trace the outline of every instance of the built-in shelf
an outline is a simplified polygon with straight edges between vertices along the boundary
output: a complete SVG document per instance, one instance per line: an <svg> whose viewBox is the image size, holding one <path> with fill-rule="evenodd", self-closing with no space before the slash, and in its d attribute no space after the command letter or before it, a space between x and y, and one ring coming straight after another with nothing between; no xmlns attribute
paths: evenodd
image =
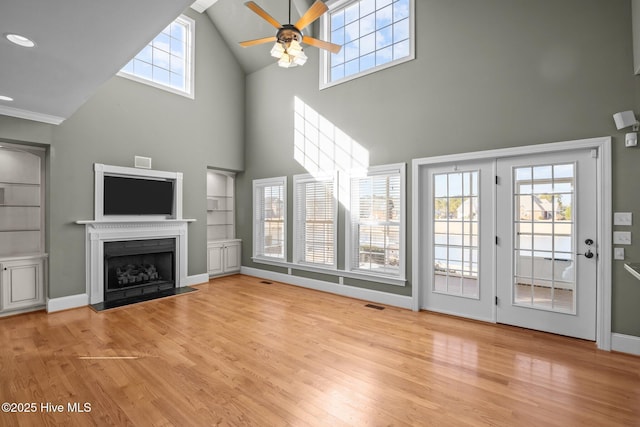
<svg viewBox="0 0 640 427"><path fill-rule="evenodd" d="M45 204L44 183L45 174L44 149L2 143L0 150L0 191L0 316L43 308L45 302L46 288L47 255L44 251L45 245L45 221L44 208Z"/></svg>
<svg viewBox="0 0 640 427"><path fill-rule="evenodd" d="M207 170L207 242L214 242L223 241L235 238L235 217L234 204L235 188L234 184L235 174L222 171Z"/></svg>
<svg viewBox="0 0 640 427"><path fill-rule="evenodd" d="M235 188L234 184L235 174L221 171L207 170L207 260L208 272L211 277L228 274L232 274L240 270L241 241L235 238Z"/></svg>

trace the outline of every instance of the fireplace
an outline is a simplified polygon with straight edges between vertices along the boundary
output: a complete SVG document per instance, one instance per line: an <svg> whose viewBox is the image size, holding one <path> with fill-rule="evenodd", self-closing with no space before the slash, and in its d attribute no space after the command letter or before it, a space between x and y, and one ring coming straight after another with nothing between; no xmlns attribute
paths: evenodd
<svg viewBox="0 0 640 427"><path fill-rule="evenodd" d="M188 289L187 264L188 224L196 220L182 218L182 173L140 169L100 164L95 164L94 220L80 220L75 222L85 226L86 234L86 293L90 305L96 309L102 304L110 307L124 305L117 301L147 300L146 296L155 293L176 294ZM105 212L104 181L106 176L112 176L150 180L171 181L174 189L172 215L143 214L133 215L119 214L109 215L109 209Z"/></svg>
<svg viewBox="0 0 640 427"><path fill-rule="evenodd" d="M175 263L176 259L176 243L174 238L115 241L104 242L104 302L111 302L135 298L168 290L176 287Z"/></svg>

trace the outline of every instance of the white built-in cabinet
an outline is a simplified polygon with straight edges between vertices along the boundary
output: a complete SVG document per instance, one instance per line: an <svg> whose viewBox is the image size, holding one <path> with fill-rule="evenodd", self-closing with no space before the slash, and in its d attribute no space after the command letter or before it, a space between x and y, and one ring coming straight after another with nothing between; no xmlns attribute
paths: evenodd
<svg viewBox="0 0 640 427"><path fill-rule="evenodd" d="M0 141L0 316L20 311L44 308L46 293L45 271L47 255L44 251L45 244L44 219L44 178L45 152L42 148L5 143Z"/></svg>
<svg viewBox="0 0 640 427"><path fill-rule="evenodd" d="M13 310L29 308L41 306L45 303L44 288L44 259L38 255L31 258L25 258L13 260L7 260L0 262L2 290L1 305L1 310L4 312Z"/></svg>
<svg viewBox="0 0 640 427"><path fill-rule="evenodd" d="M235 273L240 271L241 257L241 241L235 238L235 174L230 172L207 170L207 256L208 272L210 276L215 276Z"/></svg>
<svg viewBox="0 0 640 427"><path fill-rule="evenodd" d="M241 242L238 240L225 240L227 241L213 242L208 243L208 271L210 276L213 276L234 273L240 271L241 247Z"/></svg>

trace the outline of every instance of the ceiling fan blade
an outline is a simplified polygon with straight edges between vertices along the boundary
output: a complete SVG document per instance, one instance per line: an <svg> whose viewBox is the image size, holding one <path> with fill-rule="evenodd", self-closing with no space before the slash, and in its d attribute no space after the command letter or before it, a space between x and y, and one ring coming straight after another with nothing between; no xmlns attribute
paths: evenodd
<svg viewBox="0 0 640 427"><path fill-rule="evenodd" d="M274 36L270 36L272 37L266 37L258 39L251 40L245 41L238 43L243 47L248 47L257 45L272 42L274 42L278 39Z"/></svg>
<svg viewBox="0 0 640 427"><path fill-rule="evenodd" d="M307 36L303 36L303 43L316 47L327 50L335 54L339 52L342 46Z"/></svg>
<svg viewBox="0 0 640 427"><path fill-rule="evenodd" d="M308 10L304 14L298 21L295 26L298 30L302 30L318 18L328 10L328 8L325 3L321 0L316 0Z"/></svg>
<svg viewBox="0 0 640 427"><path fill-rule="evenodd" d="M254 2L253 1L249 1L245 3L245 7L246 6L265 20L275 27L275 28L279 29L283 26L263 9Z"/></svg>

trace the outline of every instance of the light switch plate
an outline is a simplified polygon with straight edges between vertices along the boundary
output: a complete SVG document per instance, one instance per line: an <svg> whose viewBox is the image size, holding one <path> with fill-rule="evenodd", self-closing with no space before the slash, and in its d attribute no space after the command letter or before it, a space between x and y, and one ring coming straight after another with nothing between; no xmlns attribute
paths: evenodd
<svg viewBox="0 0 640 427"><path fill-rule="evenodd" d="M614 231L613 234L613 243L616 244L627 245L631 245L631 232L623 231Z"/></svg>
<svg viewBox="0 0 640 427"><path fill-rule="evenodd" d="M632 225L632 213L630 212L615 212L614 215L614 225L624 225L628 226Z"/></svg>
<svg viewBox="0 0 640 427"><path fill-rule="evenodd" d="M617 260L624 260L624 248L614 248L614 259Z"/></svg>

